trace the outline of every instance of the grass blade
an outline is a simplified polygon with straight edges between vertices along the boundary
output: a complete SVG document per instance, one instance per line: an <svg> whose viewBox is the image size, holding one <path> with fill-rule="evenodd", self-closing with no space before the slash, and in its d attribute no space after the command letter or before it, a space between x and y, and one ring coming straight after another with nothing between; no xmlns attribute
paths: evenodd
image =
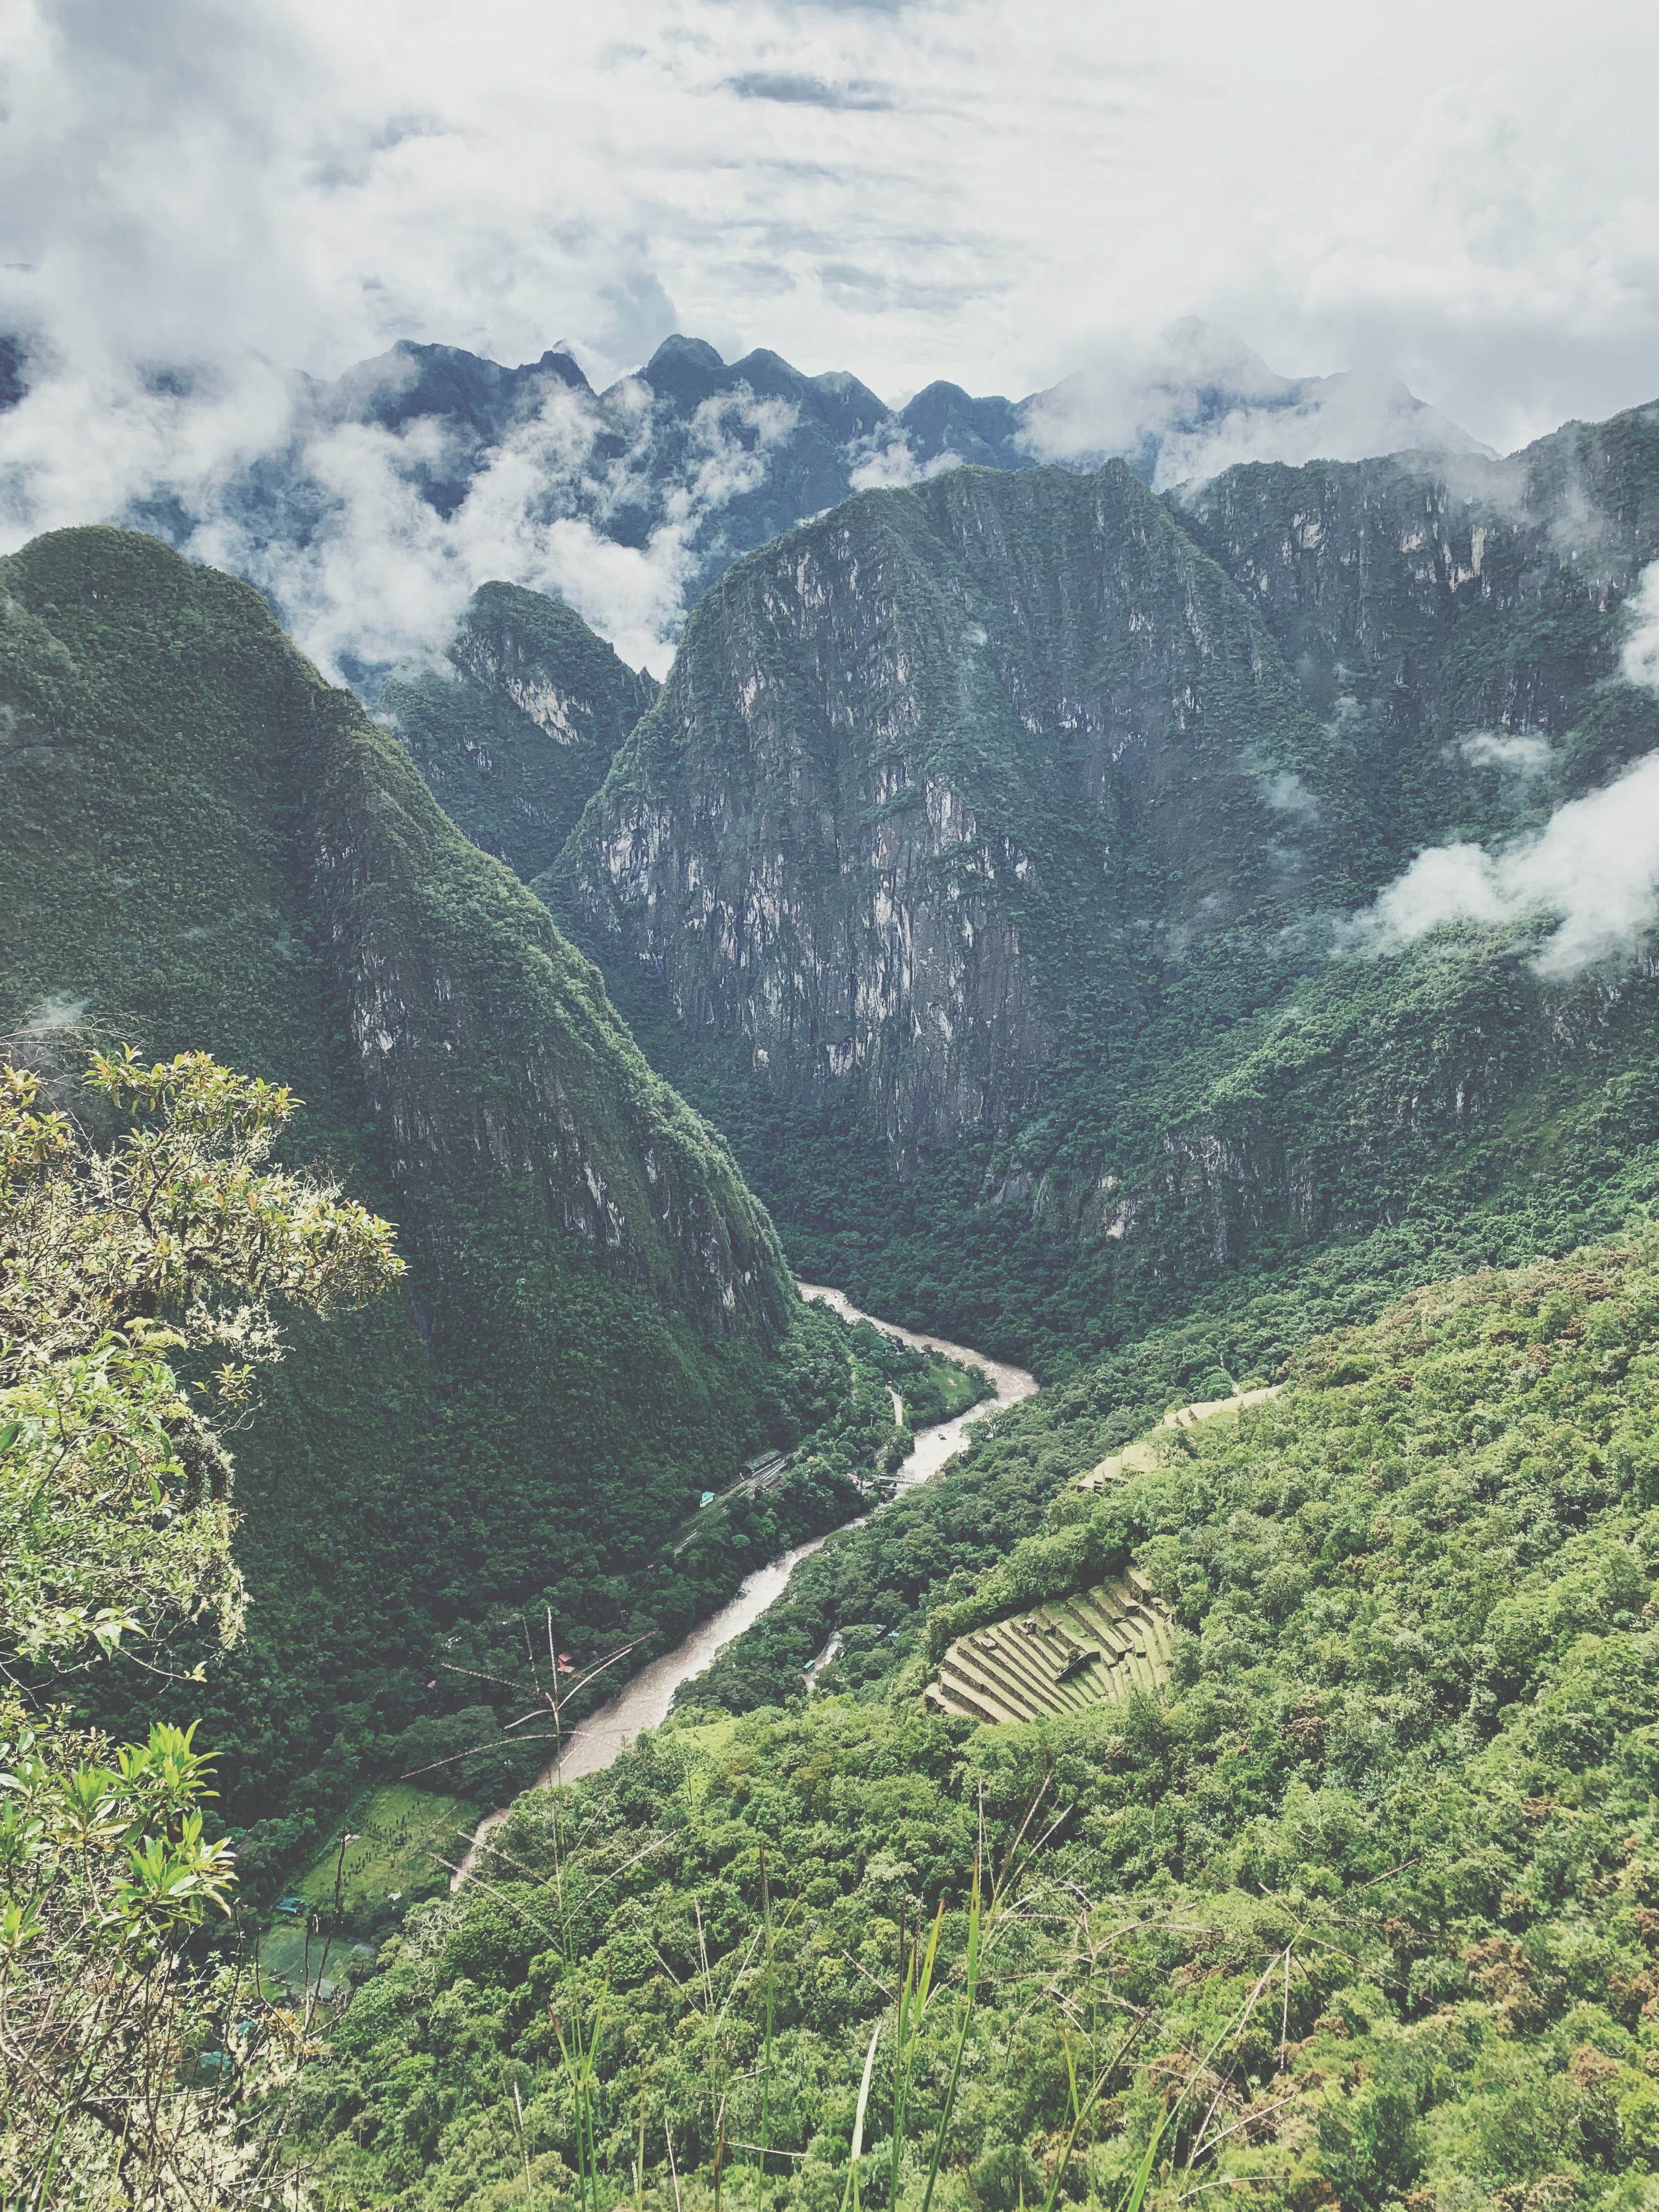
<svg viewBox="0 0 1659 2212"><path fill-rule="evenodd" d="M981 1911L980 1856L976 1850L970 1899L968 1940L966 2000L945 2102L935 2137L921 2212L930 2212L933 2194L951 2119L976 1990L980 1953Z"/></svg>
<svg viewBox="0 0 1659 2212"><path fill-rule="evenodd" d="M873 2028L863 2071L852 2137L848 2179L842 2201L842 2212L850 2200L856 2212L859 2203L857 2172L858 2162L862 2152L863 2133L877 2047L884 2021L879 2014Z"/></svg>

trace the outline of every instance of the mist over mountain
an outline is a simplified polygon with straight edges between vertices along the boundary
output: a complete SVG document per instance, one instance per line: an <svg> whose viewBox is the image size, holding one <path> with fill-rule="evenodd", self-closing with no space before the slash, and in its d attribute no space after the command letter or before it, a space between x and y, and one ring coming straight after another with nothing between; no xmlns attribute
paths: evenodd
<svg viewBox="0 0 1659 2212"><path fill-rule="evenodd" d="M1645 572L1659 553L1659 408L1564 430L1504 463L1474 454L1242 465L1160 499L1117 459L1095 472L969 471L862 495L738 562L698 605L661 698L633 729L543 890L604 963L665 1066L702 1090L803 1267L944 1329L1006 1322L1008 1347L1040 1347L1026 1328L1115 1334L1267 1254L1371 1233L1455 1170L1460 1213L1522 1174L1512 1132L1552 1126L1583 1081L1611 1082L1648 1052L1659 838L1649 795L1659 738Z"/></svg>
<svg viewBox="0 0 1659 2212"><path fill-rule="evenodd" d="M501 580L565 599L632 663L664 674L685 614L733 559L863 488L915 483L962 464L1020 471L1048 461L1086 471L1116 455L1155 489L1204 477L1241 459L1354 459L1400 450L1481 451L1468 435L1397 384L1356 377L1285 378L1227 333L1188 319L1157 343L1016 402L936 380L896 407L844 371L808 376L766 349L727 364L702 339L670 337L638 371L596 392L567 349L507 368L454 347L403 342L328 383L298 375L267 392L260 411L219 422L214 380L158 370L148 379L144 434L153 444L112 519L157 532L182 550L253 581L319 665L372 696L390 666L414 651L441 651L462 607L481 584ZM52 373L16 348L0 368L0 409L49 405ZM6 504L24 519L31 496L27 468L12 471Z"/></svg>

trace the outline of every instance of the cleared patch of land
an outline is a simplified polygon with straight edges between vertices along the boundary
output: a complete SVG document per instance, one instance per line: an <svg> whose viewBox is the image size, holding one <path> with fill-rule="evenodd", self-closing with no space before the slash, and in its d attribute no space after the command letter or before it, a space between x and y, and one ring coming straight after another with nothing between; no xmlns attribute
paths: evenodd
<svg viewBox="0 0 1659 2212"><path fill-rule="evenodd" d="M1122 1699L1138 1690L1152 1690L1167 1678L1174 1625L1142 1577L1132 1571L1123 1581L1105 1582L1061 1599L1054 1599L957 1639L946 1651L939 1676L925 1694L937 1711L989 1723L1030 1721Z"/></svg>
<svg viewBox="0 0 1659 2212"><path fill-rule="evenodd" d="M1245 1389L1228 1398L1192 1402L1172 1409L1164 1415L1162 1428L1188 1427L1202 1421L1237 1419L1242 1410L1276 1397L1284 1385L1277 1384ZM1093 1492L1152 1466L1161 1431L1155 1430L1102 1461L1078 1480L1078 1486Z"/></svg>
<svg viewBox="0 0 1659 2212"><path fill-rule="evenodd" d="M340 1883L340 1925L354 1933L368 1933L384 1924L415 1899L446 1893L450 1876L440 1860L455 1863L478 1820L479 1809L466 1799L422 1790L401 1781L380 1784L354 1804L343 1826L350 1838L341 1862L337 1836L292 1892L303 1908L295 1919L317 1913L332 1921L337 1869Z"/></svg>

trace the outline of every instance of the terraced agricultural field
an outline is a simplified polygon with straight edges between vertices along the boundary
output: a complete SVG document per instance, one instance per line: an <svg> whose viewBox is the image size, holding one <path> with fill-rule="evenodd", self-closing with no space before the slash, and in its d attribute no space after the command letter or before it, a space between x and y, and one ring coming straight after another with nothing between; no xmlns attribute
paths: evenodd
<svg viewBox="0 0 1659 2212"><path fill-rule="evenodd" d="M1137 1689L1154 1687L1167 1679L1174 1624L1133 1570L1122 1581L1105 1582L1064 1598L1055 1599L957 1639L945 1652L939 1674L925 1693L936 1710L988 1723L1028 1721L1123 1698Z"/></svg>

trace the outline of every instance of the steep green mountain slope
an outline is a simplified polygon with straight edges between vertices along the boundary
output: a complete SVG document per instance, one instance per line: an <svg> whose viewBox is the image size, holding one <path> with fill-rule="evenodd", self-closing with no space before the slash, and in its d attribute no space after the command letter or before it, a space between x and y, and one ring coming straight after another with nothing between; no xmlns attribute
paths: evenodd
<svg viewBox="0 0 1659 2212"><path fill-rule="evenodd" d="M737 565L697 611L663 697L627 744L543 890L600 961L648 1051L726 1129L803 1268L844 1283L875 1310L1048 1364L1127 1341L1233 1286L1237 1303L1284 1265L1394 1229L1437 1267L1556 1249L1624 1218L1598 1198L1597 1128L1619 1128L1621 1171L1651 1158L1654 979L1638 962L1550 975L1533 963L1548 916L1340 958L1345 923L1429 845L1522 838L1659 742L1659 700L1620 676L1629 592L1659 547L1659 410L1595 427L1574 427L1509 464L1418 459L1234 471L1189 500L1156 501L1115 465L1092 478L963 471L912 491L866 495Z"/></svg>
<svg viewBox="0 0 1659 2212"><path fill-rule="evenodd" d="M80 1036L128 1038L157 1056L191 1046L292 1086L306 1102L296 1146L397 1223L413 1295L298 1339L239 1448L240 1550L252 1591L250 1640L190 1701L223 1758L228 1803L239 1819L307 1802L291 1785L333 1743L324 1794L413 1717L457 1702L447 1680L428 1695L435 1631L466 1640L525 1595L548 1593L573 1649L684 1622L741 1573L740 1552L641 1580L673 1524L760 1445L793 1435L846 1384L844 1354L803 1328L776 1239L721 1142L644 1063L589 965L559 937L544 908L447 821L399 745L295 653L254 592L143 538L95 528L42 538L0 567L0 687L8 838L0 887L0 1018L19 1059L74 1068ZM826 1493L797 1512L841 1517L846 1503Z"/></svg>
<svg viewBox="0 0 1659 2212"><path fill-rule="evenodd" d="M1318 768L1318 732L1258 618L1122 463L1092 477L962 471L913 490L867 494L743 562L699 605L661 702L623 750L556 872L562 894L634 962L655 967L693 1036L741 1040L775 1096L811 1100L844 1082L898 1156L1006 1122L1036 1102L1080 1022L1098 1047L1137 1013L1166 943L1262 935L1264 912L1318 861L1317 844L1274 799L1279 785Z"/></svg>
<svg viewBox="0 0 1659 2212"><path fill-rule="evenodd" d="M855 2108L864 2112L860 2201L883 2209L920 2201L955 2080L935 2203L1001 2212L1046 2200L1121 2205L1149 2162L1169 2203L1232 2193L1282 2209L1641 2205L1659 2167L1659 1815L1653 1790L1659 1729L1659 1253L1650 1232L1631 1242L1421 1290L1374 1323L1308 1346L1278 1396L1231 1421L1166 1431L1149 1462L1100 1496L1076 1487L1102 1437L1085 1385L1014 1408L969 1458L887 1515L882 1561L908 1564L916 1606L845 1575L849 1655L820 1696L733 1720L708 1707L641 1743L611 1775L516 1807L489 1884L420 1911L358 1983L303 2091L302 2134L337 2200L424 2207L575 2193L575 2169L657 2208L726 2193L812 2212L844 2201ZM921 1698L932 1660L963 1628L1133 1568L1180 1622L1166 1689L1034 1723L984 1726L928 1713ZM906 1953L944 1905L938 1968L899 2124L895 2011ZM1029 1534L975 1576L944 1528L1018 1495ZM975 1851L997 1900L982 1923L974 2010L963 1998ZM593 2035L598 2091L579 2105L571 2038ZM819 1560L869 1556L864 1531L833 1540Z"/></svg>
<svg viewBox="0 0 1659 2212"><path fill-rule="evenodd" d="M647 672L629 670L570 608L541 593L496 582L476 592L439 669L417 665L394 673L380 692L377 716L393 728L449 817L476 843L527 880L551 865L621 744L660 688Z"/></svg>
<svg viewBox="0 0 1659 2212"><path fill-rule="evenodd" d="M1596 425L1571 424L1502 463L1408 455L1355 464L1241 467L1170 501L1185 526L1261 611L1331 737L1366 778L1384 869L1419 845L1507 829L1599 781L1655 742L1653 723L1638 695L1617 684L1621 632L1617 613L1644 566L1659 555L1659 406L1645 406ZM1480 735L1540 741L1530 752L1468 744Z"/></svg>

